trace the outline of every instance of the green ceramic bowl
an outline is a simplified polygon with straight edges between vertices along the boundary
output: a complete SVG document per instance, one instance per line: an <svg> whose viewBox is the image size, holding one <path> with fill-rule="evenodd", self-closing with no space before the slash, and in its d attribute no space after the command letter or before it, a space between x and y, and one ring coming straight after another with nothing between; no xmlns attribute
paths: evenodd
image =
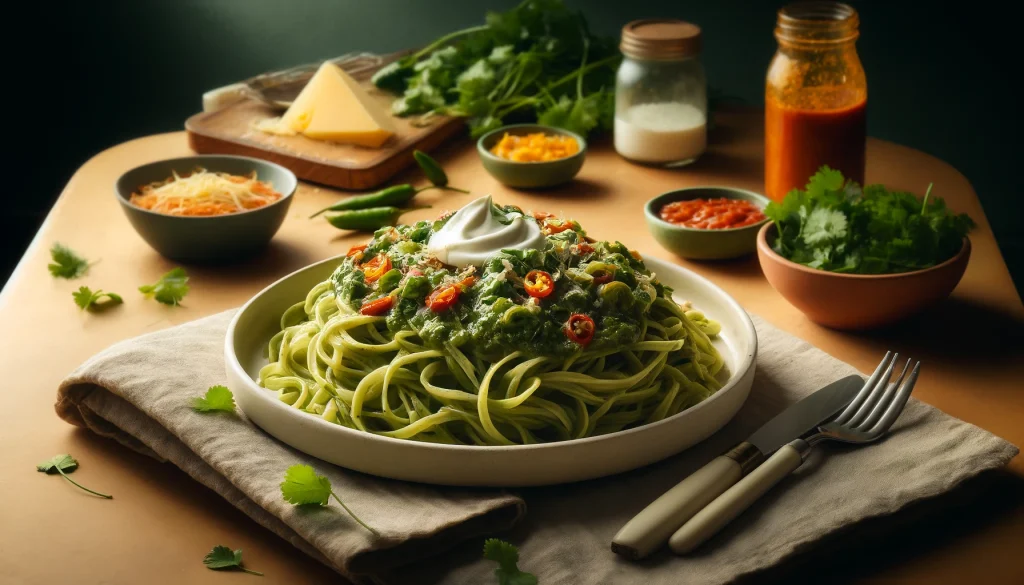
<svg viewBox="0 0 1024 585"><path fill-rule="evenodd" d="M740 228L722 229L700 229L684 227L670 223L661 219L659 213L663 206L672 202L702 198L707 199L727 198L750 201L762 209L770 202L767 198L757 193L737 188L708 186L682 189L665 193L650 200L645 206L645 215L649 229L657 241L668 250L682 257L692 259L726 259L739 257L755 252L758 231L768 220Z"/></svg>
<svg viewBox="0 0 1024 585"><path fill-rule="evenodd" d="M239 156L213 155L198 155L155 162L140 166L123 174L115 183L115 195L129 221L144 240L159 253L172 260L195 263L217 263L241 259L263 249L279 229L285 218L298 182L296 176L286 168L264 160ZM143 209L130 203L130 194L143 185L167 179L174 171L181 173L193 171L198 166L212 172L225 172L238 175L247 175L255 171L259 180L270 183L283 197L272 204L253 210L230 214L206 217L188 217L167 215Z"/></svg>
<svg viewBox="0 0 1024 585"><path fill-rule="evenodd" d="M583 137L567 130L535 124L518 124L501 127L482 136L477 142L477 150L485 169L500 182L510 187L523 188L540 188L558 185L572 180L580 170L584 162L587 144ZM511 135L523 135L542 132L548 135L570 136L576 140L580 147L576 154L562 159L542 162L515 162L494 155L489 151L507 133Z"/></svg>

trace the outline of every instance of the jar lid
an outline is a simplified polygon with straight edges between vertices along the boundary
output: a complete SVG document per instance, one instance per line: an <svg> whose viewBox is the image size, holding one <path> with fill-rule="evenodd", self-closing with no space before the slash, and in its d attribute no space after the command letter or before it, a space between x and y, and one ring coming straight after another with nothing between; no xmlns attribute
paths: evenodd
<svg viewBox="0 0 1024 585"><path fill-rule="evenodd" d="M701 52L701 29L697 25L676 19L643 19L631 22L623 27L620 49L624 55L631 58L657 60L666 60L693 57Z"/></svg>

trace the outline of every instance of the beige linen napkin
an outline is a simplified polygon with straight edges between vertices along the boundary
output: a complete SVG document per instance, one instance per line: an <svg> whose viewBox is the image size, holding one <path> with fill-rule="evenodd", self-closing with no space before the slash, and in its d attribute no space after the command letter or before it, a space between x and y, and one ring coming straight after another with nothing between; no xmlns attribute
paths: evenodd
<svg viewBox="0 0 1024 585"><path fill-rule="evenodd" d="M913 400L884 441L872 447L823 446L794 474L693 555L678 558L664 552L640 564L623 561L609 551L610 539L629 518L682 478L744 438L771 417L806 394L856 370L755 317L759 343L757 372L749 400L734 420L707 441L675 457L640 470L590 482L521 490L518 496L501 491L435 488L370 477L311 459L273 440L242 417L197 415L188 408L188 399L223 381L222 343L231 311L115 345L82 365L60 386L56 408L61 418L115 439L136 450L174 463L257 521L312 556L354 579L399 583L492 584L494 564L479 559L480 535L496 535L521 520L527 501L531 513L512 535L521 552L521 567L538 575L542 584L619 583L716 585L770 566L824 535L864 518L893 513L913 501L942 493L981 471L1005 465L1018 451L1011 443ZM282 501L278 487L285 468L297 462L311 463L342 489L349 505L388 537L378 541L337 510L302 511ZM467 541L457 555L440 555L461 541Z"/></svg>

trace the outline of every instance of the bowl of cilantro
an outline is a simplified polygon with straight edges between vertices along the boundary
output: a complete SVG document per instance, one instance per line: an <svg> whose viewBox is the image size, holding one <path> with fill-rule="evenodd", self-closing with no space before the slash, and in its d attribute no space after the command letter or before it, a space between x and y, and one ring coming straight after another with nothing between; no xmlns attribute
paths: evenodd
<svg viewBox="0 0 1024 585"><path fill-rule="evenodd" d="M818 324L841 330L863 330L890 324L924 310L948 297L964 275L972 247L966 235L975 224L967 215L950 211L942 199L931 195L930 185L923 198L907 192L892 191L881 185L860 186L845 179L840 172L823 166L811 179L804 190L793 189L782 202L769 204L764 212L772 221L760 229L757 245L759 261L767 280L784 298Z"/></svg>

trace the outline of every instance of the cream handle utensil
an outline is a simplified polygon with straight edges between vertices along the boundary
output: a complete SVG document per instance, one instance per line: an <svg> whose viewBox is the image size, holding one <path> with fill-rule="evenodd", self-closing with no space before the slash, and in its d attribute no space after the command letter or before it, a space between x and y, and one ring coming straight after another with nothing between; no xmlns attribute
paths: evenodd
<svg viewBox="0 0 1024 585"><path fill-rule="evenodd" d="M669 546L676 554L685 554L691 551L715 534L780 481L799 467L810 448L805 441L798 439L782 447L763 463L729 488L695 514L673 534L669 540Z"/></svg>
<svg viewBox="0 0 1024 585"><path fill-rule="evenodd" d="M732 455L741 449L747 453L757 448L745 443L728 454L716 458L669 490L634 517L617 533L612 542L612 551L632 560L641 559L663 545L673 532L702 508L742 478L744 470L740 463Z"/></svg>
<svg viewBox="0 0 1024 585"><path fill-rule="evenodd" d="M669 545L676 554L688 553L712 536L786 476L799 467L815 445L830 440L853 444L865 444L875 442L886 433L901 413L909 398L919 374L920 361L911 368L912 360L908 360L895 380L890 381L897 356L888 352L876 371L853 400L831 420L819 426L815 432L804 439L796 439L782 446L767 460L689 519L670 539Z"/></svg>

